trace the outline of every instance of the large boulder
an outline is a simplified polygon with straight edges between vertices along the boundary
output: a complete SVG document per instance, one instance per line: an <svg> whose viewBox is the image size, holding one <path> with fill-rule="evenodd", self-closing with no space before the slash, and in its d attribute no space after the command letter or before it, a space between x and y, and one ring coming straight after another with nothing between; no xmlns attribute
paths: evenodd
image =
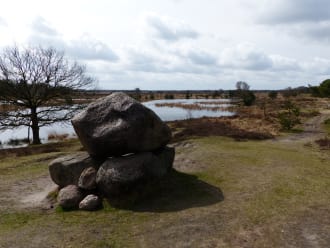
<svg viewBox="0 0 330 248"><path fill-rule="evenodd" d="M80 152L70 155L60 157L52 161L49 165L49 170L51 178L54 182L62 188L68 185L78 185L78 181L82 172L87 168L92 167L97 170L103 161L98 161L92 158L85 152Z"/></svg>
<svg viewBox="0 0 330 248"><path fill-rule="evenodd" d="M98 189L106 196L118 195L125 192L138 183L142 183L164 176L172 166L175 153L174 148L169 148L167 147L154 153L150 152L146 152L135 154L131 154L126 156L109 158L102 164L97 173L96 180Z"/></svg>
<svg viewBox="0 0 330 248"><path fill-rule="evenodd" d="M68 185L60 190L58 196L58 202L61 207L65 209L75 209L79 207L79 203L83 200L85 195L84 194L82 190L75 185Z"/></svg>
<svg viewBox="0 0 330 248"><path fill-rule="evenodd" d="M118 92L97 100L89 105L87 108L75 116L72 120L72 124L81 142L84 147L92 157L104 158L132 153L136 153L148 151L153 151L163 147L168 143L171 137L171 132L169 128L154 112L124 93Z"/></svg>

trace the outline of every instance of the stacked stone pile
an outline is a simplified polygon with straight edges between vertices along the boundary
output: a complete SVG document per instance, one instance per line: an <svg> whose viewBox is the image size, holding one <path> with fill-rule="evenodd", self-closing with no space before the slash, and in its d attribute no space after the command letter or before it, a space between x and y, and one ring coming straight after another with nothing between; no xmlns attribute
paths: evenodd
<svg viewBox="0 0 330 248"><path fill-rule="evenodd" d="M139 185L164 176L172 167L175 153L174 148L166 147L171 137L171 132L169 128L155 113L124 93L114 93L106 97L98 100L91 104L87 108L72 119L72 124L80 141L87 152L81 152L58 158L50 163L49 168L51 178L60 188L58 196L58 202L64 209L72 209L77 208L85 210L94 210L102 206L102 197L111 198L122 196Z"/></svg>

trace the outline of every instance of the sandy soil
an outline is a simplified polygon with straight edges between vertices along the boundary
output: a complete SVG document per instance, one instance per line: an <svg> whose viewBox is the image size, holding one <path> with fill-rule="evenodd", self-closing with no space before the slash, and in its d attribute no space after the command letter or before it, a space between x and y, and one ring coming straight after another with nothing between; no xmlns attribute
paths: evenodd
<svg viewBox="0 0 330 248"><path fill-rule="evenodd" d="M303 132L296 134L290 135L289 137L279 138L276 140L283 142L302 141L307 142L311 142L324 137L326 135L321 125L326 119L330 118L330 110L322 110L319 115L312 118L305 122L303 126Z"/></svg>
<svg viewBox="0 0 330 248"><path fill-rule="evenodd" d="M31 179L27 179L17 182L12 185L0 185L1 192L0 197L0 203L1 201L0 209L25 209L37 208L48 209L52 208L52 204L46 199L48 194L52 191L56 189L57 185L54 184L48 175L45 175L40 177Z"/></svg>
<svg viewBox="0 0 330 248"><path fill-rule="evenodd" d="M46 199L48 194L53 191L57 188L57 184L53 183L49 176L45 176L45 177L40 178L29 186L34 187L35 191L31 192L26 192L26 194L20 199L18 203L19 203L18 206L22 208L32 208L39 207L47 209L52 208L52 206L50 202ZM16 192L21 190L22 192L22 189L17 187Z"/></svg>

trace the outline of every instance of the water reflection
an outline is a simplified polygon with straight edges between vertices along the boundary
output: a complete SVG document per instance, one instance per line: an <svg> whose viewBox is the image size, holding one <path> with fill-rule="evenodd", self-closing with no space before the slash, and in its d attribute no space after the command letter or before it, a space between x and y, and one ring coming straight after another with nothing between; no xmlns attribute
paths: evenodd
<svg viewBox="0 0 330 248"><path fill-rule="evenodd" d="M22 139L27 139L28 135L28 128L26 127L19 127L19 128L12 130L10 130L0 131L0 149L6 148L27 146L27 142L22 142ZM57 123L52 125L40 128L40 138L42 143L48 142L48 135L53 134L69 134L69 137L74 137L75 135L73 128L70 124ZM31 134L32 136L32 132L30 129L30 139L32 139Z"/></svg>
<svg viewBox="0 0 330 248"><path fill-rule="evenodd" d="M160 116L161 119L165 121L170 121L187 119L205 117L203 116L210 117L233 116L235 113L224 109L232 106L231 101L232 100L226 99L176 99L174 100L157 100L143 103L144 105L151 109ZM196 109L189 109L179 106L182 105L196 105ZM163 104L170 104L172 107L166 106L160 106ZM217 111L209 110L212 108L219 108Z"/></svg>

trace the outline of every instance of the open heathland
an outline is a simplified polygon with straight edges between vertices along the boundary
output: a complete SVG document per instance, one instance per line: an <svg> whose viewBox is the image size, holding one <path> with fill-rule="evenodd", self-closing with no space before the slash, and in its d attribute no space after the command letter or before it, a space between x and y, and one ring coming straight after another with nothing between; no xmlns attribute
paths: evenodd
<svg viewBox="0 0 330 248"><path fill-rule="evenodd" d="M131 201L120 207L114 207L108 202L104 200L104 208L95 212L75 211L65 211L51 202L56 194L56 188L49 177L48 164L52 159L83 149L77 140L70 140L57 143L24 148L0 150L0 247L330 247L330 150L326 147L320 147L315 141L327 137L326 121L329 117L329 109L319 109L319 115L305 116L299 132L275 133L266 139L257 139L253 136L245 136L252 130L251 125L241 125L240 136L230 135L226 137L215 128L218 119L201 119L190 124L180 123L170 123L176 138L172 144L176 149L174 170L140 196L132 196ZM256 128L256 133L266 133L267 129ZM214 125L213 129L203 130L208 127L206 123ZM234 126L227 124L227 128Z"/></svg>

